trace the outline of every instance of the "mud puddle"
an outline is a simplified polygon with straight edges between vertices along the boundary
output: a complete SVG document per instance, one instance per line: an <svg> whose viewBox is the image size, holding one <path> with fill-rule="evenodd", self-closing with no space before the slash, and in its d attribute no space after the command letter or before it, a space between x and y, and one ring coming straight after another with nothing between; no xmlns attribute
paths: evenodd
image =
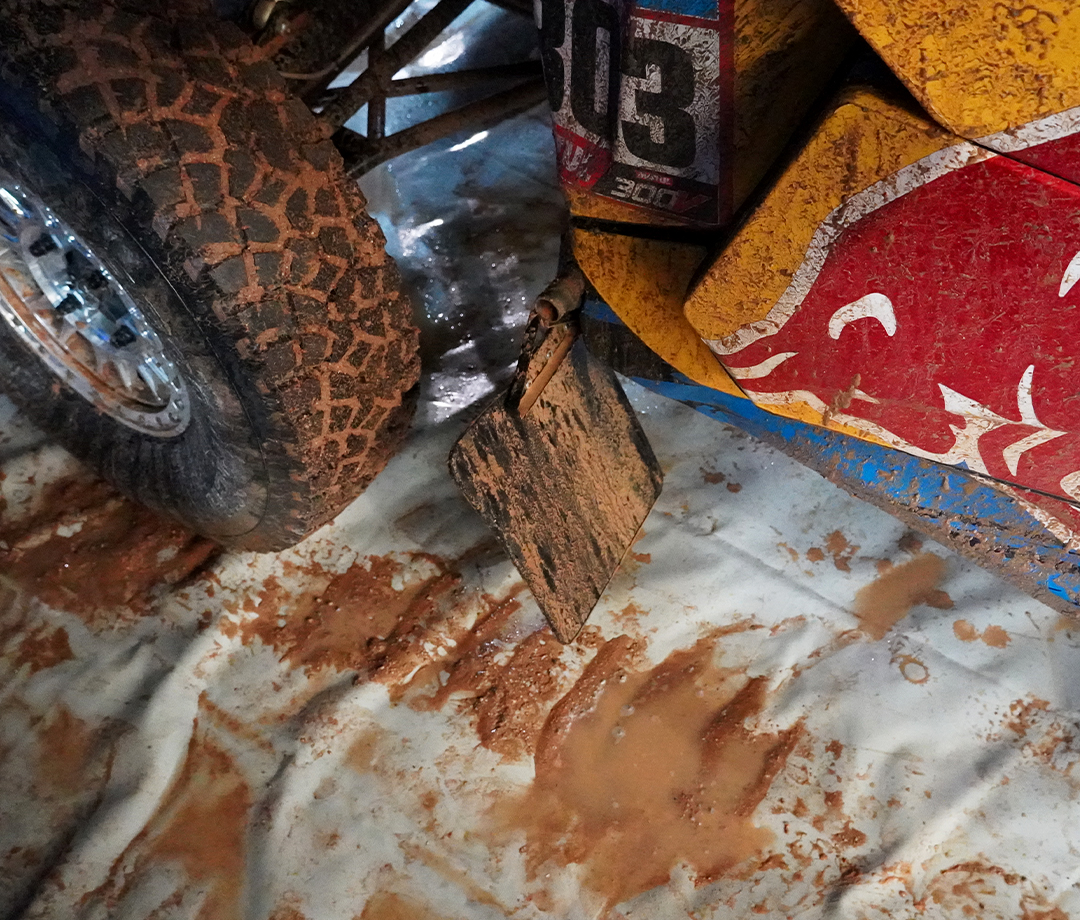
<svg viewBox="0 0 1080 920"><path fill-rule="evenodd" d="M141 615L150 605L155 587L179 583L207 564L220 552L217 545L127 499L101 480L84 477L58 480L47 487L33 515L21 520L0 520L0 576L52 607L73 613L96 628L117 622L118 609Z"/></svg>
<svg viewBox="0 0 1080 920"><path fill-rule="evenodd" d="M767 680L713 666L713 641L703 640L647 670L638 666L639 650L625 635L604 644L570 691L555 704L542 729L535 760L536 778L530 790L514 800L496 805L490 816L496 836L524 830L527 870L534 880L546 865L582 864L582 882L611 906L668 881L675 866L689 864L699 885L717 878L764 850L773 833L754 824L753 815L803 732L800 724L781 731L755 731L744 724L763 710L767 700Z"/></svg>

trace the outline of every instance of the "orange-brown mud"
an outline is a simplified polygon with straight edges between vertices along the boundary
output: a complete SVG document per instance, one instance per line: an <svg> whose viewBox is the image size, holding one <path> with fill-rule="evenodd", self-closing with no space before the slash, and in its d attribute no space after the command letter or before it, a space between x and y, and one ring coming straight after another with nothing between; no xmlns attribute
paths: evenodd
<svg viewBox="0 0 1080 920"><path fill-rule="evenodd" d="M126 608L137 614L146 611L155 585L178 583L206 564L219 550L217 545L123 497L109 485L88 477L59 480L47 488L35 512L25 519L0 522L0 574L48 605L76 614L97 628L115 622L117 608Z"/></svg>
<svg viewBox="0 0 1080 920"><path fill-rule="evenodd" d="M827 535L825 551L832 556L834 565L839 571L850 572L850 561L859 549L858 545L851 544L843 533L837 530Z"/></svg>
<svg viewBox="0 0 1080 920"><path fill-rule="evenodd" d="M243 915L242 897L245 875L248 823L253 799L249 785L231 756L204 734L197 724L183 768L151 819L114 866L106 883L84 897L84 902L124 896L136 879L144 879L152 867L170 863L181 867L188 881L177 893L182 898L187 891L202 891L204 897L197 915L201 920L237 920Z"/></svg>
<svg viewBox="0 0 1080 920"><path fill-rule="evenodd" d="M92 781L101 777L90 776L95 750L96 733L87 723L73 715L67 707L59 705L52 713L46 722L36 731L38 759L35 781L41 793L57 795L70 795L96 784ZM101 771L94 770L95 775Z"/></svg>
<svg viewBox="0 0 1080 920"><path fill-rule="evenodd" d="M946 562L942 557L926 552L917 555L909 561L886 571L871 583L860 589L856 595L853 613L862 625L862 631L875 640L880 639L917 604L924 604L940 609L950 609L953 601L938 587L946 573Z"/></svg>
<svg viewBox="0 0 1080 920"><path fill-rule="evenodd" d="M277 905L266 920L309 920L293 903L286 903Z"/></svg>
<svg viewBox="0 0 1080 920"><path fill-rule="evenodd" d="M631 629L640 623L641 618L647 616L648 612L634 602L630 602L620 610L613 613L612 618L617 627L621 629Z"/></svg>
<svg viewBox="0 0 1080 920"><path fill-rule="evenodd" d="M681 863L689 864L702 884L761 854L773 834L753 824L753 814L800 737L802 724L778 732L754 731L743 724L764 709L768 680L717 669L712 663L714 639L702 640L647 671L635 670L640 649L624 635L604 644L571 690L551 710L536 748L536 781L520 798L496 806L490 817L499 835L520 828L526 833L526 856L529 875L536 879L544 864L583 863L585 883L611 906L669 880L671 871Z"/></svg>
<svg viewBox="0 0 1080 920"><path fill-rule="evenodd" d="M443 916L436 913L424 905L412 899L398 894L387 892L379 892L369 898L358 920L444 920Z"/></svg>
<svg viewBox="0 0 1080 920"><path fill-rule="evenodd" d="M380 747L386 742L387 736L385 730L376 725L372 725L357 735L350 746L346 756L346 763L358 773L363 774L371 772L374 768Z"/></svg>
<svg viewBox="0 0 1080 920"><path fill-rule="evenodd" d="M481 744L511 759L533 754L547 712L560 690L563 671L561 657L564 649L546 626L520 640L508 656L500 656L505 644L503 639L514 615L520 607L516 593L492 608L457 644L446 658L437 659L417 672L407 688L411 707L421 710L440 709L453 699L459 711L468 715L475 724Z"/></svg>
<svg viewBox="0 0 1080 920"><path fill-rule="evenodd" d="M480 904L495 908L505 916L510 916L511 910L500 902L487 890L476 881L471 874L460 868L448 857L435 849L402 840L398 846L410 861L419 862L451 884L462 890L468 899Z"/></svg>
<svg viewBox="0 0 1080 920"><path fill-rule="evenodd" d="M911 683L918 684L926 683L929 679L929 672L925 664L917 658L911 655L902 655L895 659L895 660L903 677Z"/></svg>
<svg viewBox="0 0 1080 920"><path fill-rule="evenodd" d="M378 672L377 676L392 683L408 675L424 655L419 646L435 621L446 615L444 606L457 593L461 577L437 560L438 572L430 577L414 579L399 589L394 587L395 577L405 572L405 565L393 557L373 557L357 562L343 573L329 573L316 564L303 570L305 584L312 586L297 594L290 593L273 577L267 580L257 599L248 603L247 610L256 615L240 624L239 631L245 644L257 639L277 652L281 660L310 673L325 668L342 671Z"/></svg>
<svg viewBox="0 0 1080 920"><path fill-rule="evenodd" d="M11 660L17 670L27 664L29 676L39 671L49 669L74 658L70 645L67 631L62 627L53 628L47 625L42 625L24 635L15 650Z"/></svg>
<svg viewBox="0 0 1080 920"><path fill-rule="evenodd" d="M980 634L971 623L962 619L954 622L953 631L956 638L964 642L973 642L981 639L986 645L996 648L1005 648L1010 641L1009 635L1002 627L995 625L989 626Z"/></svg>
<svg viewBox="0 0 1080 920"><path fill-rule="evenodd" d="M1034 697L1027 700L1016 700L1010 705L1008 718L1003 725L1020 737L1025 737L1028 731L1040 717L1040 714L1045 713L1049 710L1049 701Z"/></svg>

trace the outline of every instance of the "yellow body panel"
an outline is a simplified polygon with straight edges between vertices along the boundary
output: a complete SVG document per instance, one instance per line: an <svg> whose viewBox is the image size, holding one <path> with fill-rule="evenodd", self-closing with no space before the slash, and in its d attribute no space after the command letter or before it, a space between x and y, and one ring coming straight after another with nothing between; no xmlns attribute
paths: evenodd
<svg viewBox="0 0 1080 920"><path fill-rule="evenodd" d="M1072 0L1003 0L836 0L855 26L926 108L942 124L961 135L975 140L1080 105L1080 4Z"/></svg>
<svg viewBox="0 0 1080 920"><path fill-rule="evenodd" d="M706 248L679 243L632 238L627 236L574 229L572 235L574 256L582 270L604 300L628 327L655 353L693 381L733 395L744 395L684 316L683 305L688 283L706 253Z"/></svg>
<svg viewBox="0 0 1080 920"><path fill-rule="evenodd" d="M742 205L765 175L842 62L856 35L831 0L737 0L735 7L734 40L734 123L732 177L733 208Z"/></svg>
<svg viewBox="0 0 1080 920"><path fill-rule="evenodd" d="M801 266L815 231L831 212L854 195L925 156L959 142L956 137L934 126L930 121L883 99L869 90L856 89L845 91L763 201L716 259L686 302L686 317L704 339L722 339L744 326L763 320L787 288L795 271Z"/></svg>

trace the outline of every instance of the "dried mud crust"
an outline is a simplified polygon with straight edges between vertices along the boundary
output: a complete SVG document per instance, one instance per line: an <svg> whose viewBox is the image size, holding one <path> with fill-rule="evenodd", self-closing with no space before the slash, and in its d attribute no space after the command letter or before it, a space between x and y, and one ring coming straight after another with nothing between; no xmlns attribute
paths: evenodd
<svg viewBox="0 0 1080 920"><path fill-rule="evenodd" d="M60 161L84 201L47 202L82 233L98 234L92 213L95 200L123 230L112 235L122 264L132 238L157 273L138 292L152 321L176 347L176 359L212 418L171 440L138 435L98 414L96 427L68 399L33 414L128 493L233 546L267 550L291 544L334 515L363 489L392 453L408 422L410 400L402 398L419 377L416 334L395 266L355 184L345 178L337 152L304 105L286 93L283 82L237 29L206 17L197 22L169 22L162 5L27 1L5 2L0 13L0 75L6 131L35 152L20 167L42 183L38 161ZM218 466L232 472L209 482L210 472L179 474L175 468L218 448L226 451ZM192 489L214 495L209 508L200 508ZM146 267L119 265L130 280Z"/></svg>

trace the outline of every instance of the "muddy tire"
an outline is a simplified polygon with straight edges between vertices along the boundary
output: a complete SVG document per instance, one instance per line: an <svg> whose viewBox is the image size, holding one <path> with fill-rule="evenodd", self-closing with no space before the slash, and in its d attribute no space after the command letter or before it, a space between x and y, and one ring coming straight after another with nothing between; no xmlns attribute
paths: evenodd
<svg viewBox="0 0 1080 920"><path fill-rule="evenodd" d="M204 18L197 23L175 22L135 5L29 0L4 3L0 15L0 176L44 204L135 305L181 384L185 418L163 434L141 429L122 411L89 399L44 360L10 322L0 321L0 384L33 418L129 496L178 518L209 537L238 548L269 550L290 545L333 516L361 491L391 455L409 420L409 392L418 377L416 334L396 270L358 189L344 176L339 156L306 107L288 95L275 71L234 27Z"/></svg>

